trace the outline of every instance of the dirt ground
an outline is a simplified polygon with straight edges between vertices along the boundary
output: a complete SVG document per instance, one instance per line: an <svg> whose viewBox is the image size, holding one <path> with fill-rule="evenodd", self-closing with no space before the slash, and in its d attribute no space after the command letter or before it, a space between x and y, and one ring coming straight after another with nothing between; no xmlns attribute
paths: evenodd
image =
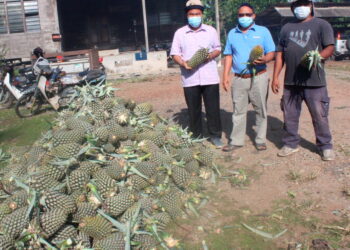
<svg viewBox="0 0 350 250"><path fill-rule="evenodd" d="M350 87L350 62L330 62L327 66L329 94L331 98L330 121L337 158L334 162L322 162L316 151L314 134L310 116L304 104L300 125L300 133L301 137L300 152L287 158L280 158L276 155L281 146L283 118L280 108L281 94L275 95L271 92L269 96L268 107L269 111L267 152L257 152L253 146L254 130L254 113L251 106L248 114L246 146L233 156L216 150L218 164L223 176L217 184L213 184L206 189L211 201L202 210L200 219L188 218L180 231L174 234L190 249L199 249L206 244L212 249L286 249L289 244L289 249L308 249L314 239L325 239L333 248L350 249L350 129L350 105L349 101ZM151 102L155 110L167 118L172 118L183 126L187 126L186 106L180 81L178 69L174 69L168 74L159 76L143 81L130 83L126 82L118 85L119 95L133 99L138 102ZM224 133L223 138L226 143L231 130L232 103L230 94L221 90L221 115ZM273 240L260 236L244 227L243 222L259 230L275 234L287 228L287 233ZM269 65L269 72L271 76L271 65Z"/></svg>

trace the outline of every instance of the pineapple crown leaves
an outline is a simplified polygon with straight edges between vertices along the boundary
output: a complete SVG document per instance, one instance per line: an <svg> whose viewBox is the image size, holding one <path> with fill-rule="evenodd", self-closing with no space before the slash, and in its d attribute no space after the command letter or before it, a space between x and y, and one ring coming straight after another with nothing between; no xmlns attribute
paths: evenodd
<svg viewBox="0 0 350 250"><path fill-rule="evenodd" d="M96 185L93 181L89 181L91 182L87 184L87 186L95 197L96 197L102 204L103 200L97 189Z"/></svg>
<svg viewBox="0 0 350 250"><path fill-rule="evenodd" d="M135 168L136 167L130 166L129 169L129 171L147 180L149 180L149 177L148 177L144 175Z"/></svg>

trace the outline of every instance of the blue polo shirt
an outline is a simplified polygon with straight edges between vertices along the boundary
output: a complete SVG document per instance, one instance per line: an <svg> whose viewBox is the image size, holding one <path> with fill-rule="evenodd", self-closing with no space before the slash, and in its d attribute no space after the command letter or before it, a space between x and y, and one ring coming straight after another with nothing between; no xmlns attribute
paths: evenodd
<svg viewBox="0 0 350 250"><path fill-rule="evenodd" d="M276 51L276 48L270 32L266 27L261 26L254 24L245 34L240 30L238 26L229 32L224 53L224 55L233 55L233 63L232 70L234 73L241 74L247 67L247 63L249 59L250 52L252 48L258 45L263 46L265 54ZM259 71L266 69L266 65L260 65L255 68Z"/></svg>

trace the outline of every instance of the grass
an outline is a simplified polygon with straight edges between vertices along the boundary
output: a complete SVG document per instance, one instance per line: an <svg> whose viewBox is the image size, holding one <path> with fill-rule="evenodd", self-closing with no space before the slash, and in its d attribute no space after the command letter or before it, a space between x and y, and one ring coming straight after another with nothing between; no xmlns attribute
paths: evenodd
<svg viewBox="0 0 350 250"><path fill-rule="evenodd" d="M47 113L41 114L31 118L23 119L16 116L14 110L0 110L0 147L6 150L14 146L26 146L31 145L40 137L42 133L50 129L51 125L50 123L53 119L55 117L55 113Z"/></svg>

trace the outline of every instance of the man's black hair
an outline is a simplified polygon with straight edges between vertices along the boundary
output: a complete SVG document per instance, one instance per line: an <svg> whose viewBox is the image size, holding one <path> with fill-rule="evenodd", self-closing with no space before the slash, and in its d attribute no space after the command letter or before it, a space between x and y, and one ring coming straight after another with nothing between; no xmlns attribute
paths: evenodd
<svg viewBox="0 0 350 250"><path fill-rule="evenodd" d="M255 13L254 7L250 4L245 2L246 3L242 3L238 8L238 10L243 7L250 7L248 8L252 9L253 13Z"/></svg>

